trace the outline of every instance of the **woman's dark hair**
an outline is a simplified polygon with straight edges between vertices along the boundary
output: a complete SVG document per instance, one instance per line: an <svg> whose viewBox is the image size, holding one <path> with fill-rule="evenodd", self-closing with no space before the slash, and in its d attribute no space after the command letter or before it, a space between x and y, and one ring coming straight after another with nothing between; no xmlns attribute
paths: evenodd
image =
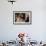
<svg viewBox="0 0 46 46"><path fill-rule="evenodd" d="M25 22L29 22L29 17L27 17L27 20L26 18Z"/></svg>

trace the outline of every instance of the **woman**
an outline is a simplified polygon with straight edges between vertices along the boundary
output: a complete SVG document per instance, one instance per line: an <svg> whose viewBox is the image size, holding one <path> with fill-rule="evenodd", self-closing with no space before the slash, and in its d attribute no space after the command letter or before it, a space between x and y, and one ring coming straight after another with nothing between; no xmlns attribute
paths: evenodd
<svg viewBox="0 0 46 46"><path fill-rule="evenodd" d="M15 22L25 22L25 13L16 13L15 16Z"/></svg>

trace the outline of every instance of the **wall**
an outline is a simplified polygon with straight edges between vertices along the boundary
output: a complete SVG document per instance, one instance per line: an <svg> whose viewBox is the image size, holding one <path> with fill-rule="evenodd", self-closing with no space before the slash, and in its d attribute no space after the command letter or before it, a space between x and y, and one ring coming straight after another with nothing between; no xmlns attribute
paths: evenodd
<svg viewBox="0 0 46 46"><path fill-rule="evenodd" d="M46 34L45 32L46 32L45 30L46 30L46 28L45 28L46 26L45 27L46 22L45 21L46 17L45 19L46 15L45 17L46 14L44 14L45 12L44 8L41 8L45 5L43 5L43 1L41 0L17 0L13 5L9 2L6 0L0 0L0 40L12 40L10 39L14 40L15 40L15 39L17 36L19 32L24 32L30 34L32 39L35 40L39 41L42 40L46 40L45 36ZM14 25L13 22L13 11L32 11L32 25Z"/></svg>

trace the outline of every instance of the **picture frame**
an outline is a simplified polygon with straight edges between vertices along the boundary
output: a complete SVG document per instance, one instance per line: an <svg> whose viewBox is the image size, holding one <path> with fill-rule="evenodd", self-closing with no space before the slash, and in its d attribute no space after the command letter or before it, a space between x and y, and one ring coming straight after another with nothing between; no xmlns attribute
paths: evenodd
<svg viewBox="0 0 46 46"><path fill-rule="evenodd" d="M32 24L32 11L13 11L13 24L18 25L27 25Z"/></svg>

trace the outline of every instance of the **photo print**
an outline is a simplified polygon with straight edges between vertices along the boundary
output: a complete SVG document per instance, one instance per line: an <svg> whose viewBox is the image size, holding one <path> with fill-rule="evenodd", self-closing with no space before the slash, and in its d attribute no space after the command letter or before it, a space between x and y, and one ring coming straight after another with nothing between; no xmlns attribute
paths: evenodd
<svg viewBox="0 0 46 46"><path fill-rule="evenodd" d="M17 24L18 26L18 24L20 25L23 24L21 25L26 24L24 25L28 24L32 24L32 12L30 11L13 11L13 24Z"/></svg>

